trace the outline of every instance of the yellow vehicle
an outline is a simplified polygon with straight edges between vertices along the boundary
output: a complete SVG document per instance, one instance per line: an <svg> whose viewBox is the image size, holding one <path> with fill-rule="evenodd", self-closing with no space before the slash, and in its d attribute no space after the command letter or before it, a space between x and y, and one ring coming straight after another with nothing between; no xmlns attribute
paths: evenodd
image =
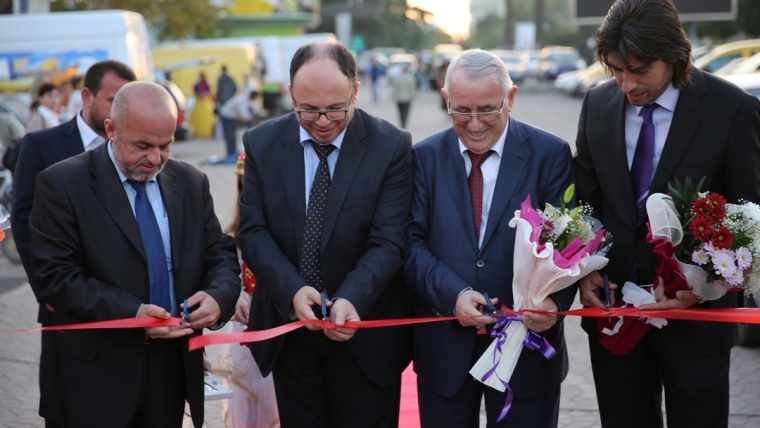
<svg viewBox="0 0 760 428"><path fill-rule="evenodd" d="M739 58L747 58L759 52L760 52L760 39L749 39L720 45L716 47L708 53L694 61L694 66L703 71L712 73L733 60Z"/></svg>
<svg viewBox="0 0 760 428"><path fill-rule="evenodd" d="M228 73L236 83L239 91L244 87L247 81L253 88L260 90L258 82L254 75L254 70L256 59L256 53L254 45L246 46L220 47L216 46L193 46L192 41L185 44L179 44L175 43L170 46L164 46L160 45L152 49L152 56L154 65L158 70L179 63L206 57L216 57L218 61L180 69L172 72L168 78L176 84L186 97L194 98L193 86L198 81L200 73L204 73L212 93L216 94L216 84L221 73L221 67L226 65Z"/></svg>

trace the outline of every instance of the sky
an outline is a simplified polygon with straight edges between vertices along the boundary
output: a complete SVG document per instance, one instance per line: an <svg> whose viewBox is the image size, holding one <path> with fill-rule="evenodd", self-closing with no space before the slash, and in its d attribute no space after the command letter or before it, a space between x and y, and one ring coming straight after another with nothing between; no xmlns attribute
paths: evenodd
<svg viewBox="0 0 760 428"><path fill-rule="evenodd" d="M431 11L434 15L434 23L451 35L457 38L468 35L470 23L469 0L407 0L408 6L416 6Z"/></svg>

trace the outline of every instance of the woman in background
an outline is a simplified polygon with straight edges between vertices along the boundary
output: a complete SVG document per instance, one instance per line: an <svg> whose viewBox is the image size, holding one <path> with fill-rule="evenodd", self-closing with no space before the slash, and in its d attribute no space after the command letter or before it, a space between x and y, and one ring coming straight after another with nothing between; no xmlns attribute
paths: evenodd
<svg viewBox="0 0 760 428"><path fill-rule="evenodd" d="M212 136L214 127L214 101L211 89L206 79L205 75L202 71L199 77L199 81L194 85L195 103L190 118L190 122L193 127L193 132L197 137L208 138Z"/></svg>
<svg viewBox="0 0 760 428"><path fill-rule="evenodd" d="M39 88L37 101L39 104L36 109L29 117L26 128L27 133L49 128L59 125L59 113L61 109L61 96L57 87L51 83L44 83Z"/></svg>
<svg viewBox="0 0 760 428"><path fill-rule="evenodd" d="M223 419L228 428L248 427L265 428L279 427L279 419L272 375L263 378L247 344L228 344L221 352L213 372L226 379L227 387L234 391L234 396L223 403ZM247 328L250 305L250 297L254 291L256 278L240 258L242 274L241 294L236 305L236 312L230 329L231 333L243 332ZM242 192L245 152L238 159L236 167L238 194L234 217L225 232L235 236L239 220L239 207L237 203Z"/></svg>

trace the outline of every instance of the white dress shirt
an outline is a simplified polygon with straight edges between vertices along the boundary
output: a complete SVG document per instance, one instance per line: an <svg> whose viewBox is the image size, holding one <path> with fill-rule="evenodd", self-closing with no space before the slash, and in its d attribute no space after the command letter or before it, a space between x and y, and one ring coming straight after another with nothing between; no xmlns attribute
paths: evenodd
<svg viewBox="0 0 760 428"><path fill-rule="evenodd" d="M77 125L82 143L85 151L91 150L97 147L105 141L105 140L93 130L90 127L84 120L82 117L82 113L81 111L76 115Z"/></svg>
<svg viewBox="0 0 760 428"><path fill-rule="evenodd" d="M171 305L171 311L172 316L179 316L178 306L176 302L174 286L173 269L171 258L171 242L168 215L165 208L157 181L154 179L146 182L146 194L150 203L157 221L159 228L164 248L169 276L169 285ZM109 141L108 148L108 154L119 176L136 219L135 207L135 203L137 192L126 180L128 179L119 168L115 161L111 144Z"/></svg>
<svg viewBox="0 0 760 428"><path fill-rule="evenodd" d="M305 190L306 212L308 212L308 206L311 188L319 163L319 158L316 152L310 142L313 138L304 128L299 126L300 130L300 138L304 151L305 181ZM336 147L328 156L327 160L329 168L330 177L332 178L340 149L346 132L346 128L330 143Z"/></svg>
<svg viewBox="0 0 760 428"><path fill-rule="evenodd" d="M672 121L675 108L680 94L680 90L674 87L671 83L664 93L655 101L660 107L653 111L653 121L655 132L655 147L652 172L652 177L654 177ZM640 115L641 109L644 107L635 106L630 103L627 103L625 114L625 134L626 148L629 171L632 165L643 119Z"/></svg>
<svg viewBox="0 0 760 428"><path fill-rule="evenodd" d="M486 229L489 213L493 198L494 192L504 148L506 136L508 131L508 123L502 134L492 149L495 152L486 159L481 166L483 178L483 199L481 230L480 229L478 247L481 248ZM466 146L462 143L461 139L458 139L460 151L464 159L466 174L469 177L472 167L472 163Z"/></svg>

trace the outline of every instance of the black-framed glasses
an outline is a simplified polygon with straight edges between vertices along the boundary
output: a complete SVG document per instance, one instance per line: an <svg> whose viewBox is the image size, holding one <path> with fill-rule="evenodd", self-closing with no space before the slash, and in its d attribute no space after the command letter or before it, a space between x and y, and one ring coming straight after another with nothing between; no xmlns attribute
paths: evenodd
<svg viewBox="0 0 760 428"><path fill-rule="evenodd" d="M322 111L316 110L301 110L296 108L295 111L303 121L317 121L323 114L328 120L337 121L345 119L353 101L354 97L353 92L346 109L326 110ZM291 95L294 105L297 105L297 101Z"/></svg>
<svg viewBox="0 0 760 428"><path fill-rule="evenodd" d="M497 110L485 112L456 112L452 111L450 106L450 102L447 103L448 113L451 117L453 121L461 123L466 123L470 121L472 117L476 117L483 122L491 122L497 120L503 110L505 104L506 98L504 98L502 103L499 109Z"/></svg>

